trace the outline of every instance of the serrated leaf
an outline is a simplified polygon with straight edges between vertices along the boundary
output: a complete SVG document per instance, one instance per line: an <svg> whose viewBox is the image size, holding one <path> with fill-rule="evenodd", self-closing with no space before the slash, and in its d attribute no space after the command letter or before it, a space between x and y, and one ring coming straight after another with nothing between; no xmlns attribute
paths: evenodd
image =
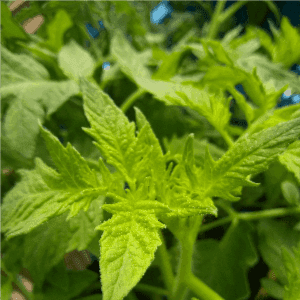
<svg viewBox="0 0 300 300"><path fill-rule="evenodd" d="M229 121L230 117L229 107L228 103L229 99L225 99L221 94L217 95L213 95L202 89L198 89L192 85L185 85L172 82L167 82L151 79L151 74L145 66L145 62L141 58L141 57L120 32L117 32L113 38L112 43L112 52L123 72L137 84L145 90L154 95L158 99L164 102L168 105L173 105L188 106L207 118L218 130L223 130Z"/></svg>
<svg viewBox="0 0 300 300"><path fill-rule="evenodd" d="M2 212L4 217L2 221L2 230L6 233L7 237L11 237L29 232L34 228L42 224L54 216L59 215L70 209L69 218L78 214L80 210L87 210L92 200L105 193L106 189L98 180L96 173L90 169L86 161L80 155L69 143L65 149L61 144L58 139L45 129L41 129L49 151L58 169L61 173L60 174L43 163L40 159L36 158L36 168L30 171L24 170L20 170L23 179L6 195L3 201Z"/></svg>
<svg viewBox="0 0 300 300"><path fill-rule="evenodd" d="M121 215L115 215L109 220L99 226L98 229L104 230L100 243L101 250L100 259L101 279L103 291L103 300L122 300L138 282L144 274L154 258L154 254L161 241L159 236L158 229L166 227L162 223L158 222L155 216L142 213L140 210L139 213L128 212Z"/></svg>
<svg viewBox="0 0 300 300"><path fill-rule="evenodd" d="M271 53L274 62L279 62L283 64L287 68L289 68L296 62L300 59L299 47L298 46L300 42L300 35L297 29L292 26L290 22L286 16L284 16L281 21L281 31L275 34L273 32L275 40L275 44L273 50Z"/></svg>
<svg viewBox="0 0 300 300"><path fill-rule="evenodd" d="M82 158L78 151L68 143L66 149L57 138L49 131L44 129L40 123L40 129L43 137L46 143L47 147L52 159L60 173L63 180L69 188L76 189L82 189L94 187L98 186L99 182L95 171L91 170L86 160Z"/></svg>
<svg viewBox="0 0 300 300"><path fill-rule="evenodd" d="M221 197L232 201L239 200L231 194L232 190L240 186L253 186L258 185L250 181L250 176L261 172L267 169L270 163L279 156L278 155L285 151L286 147L300 135L300 118L282 123L251 135L246 134L238 139L235 143L233 147L229 149L219 161L214 162L209 155L206 160L204 169L199 175L202 183L201 189L203 194L207 197Z"/></svg>
<svg viewBox="0 0 300 300"><path fill-rule="evenodd" d="M152 175L151 170L153 170L153 179L157 182L164 176L165 170L165 163L162 150L160 146L159 142L154 133L150 125L143 114L139 109L135 107L136 116L136 120L139 131L137 138L136 143L131 153L131 157L129 160L134 162L135 167L134 168L133 174L136 174L136 178L144 178L148 175ZM150 151L146 155L145 150L147 147ZM144 160L147 159L147 162L143 162L142 159Z"/></svg>
<svg viewBox="0 0 300 300"><path fill-rule="evenodd" d="M83 93L85 113L92 127L83 129L94 138L96 142L96 146L100 149L101 153L106 159L108 163L112 165L121 172L125 180L130 182L130 174L132 165L132 161L128 161L128 157L131 150L131 146L135 141L135 124L130 122L120 109L115 105L111 98L100 89L100 88L86 80L82 79L81 84L81 88Z"/></svg>

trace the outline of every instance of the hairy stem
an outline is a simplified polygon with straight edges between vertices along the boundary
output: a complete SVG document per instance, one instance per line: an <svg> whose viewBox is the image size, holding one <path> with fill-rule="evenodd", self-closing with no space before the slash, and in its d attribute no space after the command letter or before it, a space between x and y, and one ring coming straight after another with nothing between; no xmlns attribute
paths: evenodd
<svg viewBox="0 0 300 300"><path fill-rule="evenodd" d="M158 252L158 257L160 261L160 267L165 285L170 293L171 291L173 286L174 278L169 256L165 243L163 236L161 232L160 233L159 231L162 242L162 245L158 247L157 254Z"/></svg>

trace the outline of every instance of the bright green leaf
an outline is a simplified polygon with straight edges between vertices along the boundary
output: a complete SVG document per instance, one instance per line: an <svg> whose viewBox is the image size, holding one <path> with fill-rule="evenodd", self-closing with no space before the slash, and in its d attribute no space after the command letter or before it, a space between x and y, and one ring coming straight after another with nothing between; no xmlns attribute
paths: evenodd
<svg viewBox="0 0 300 300"><path fill-rule="evenodd" d="M234 201L239 199L231 195L231 191L240 186L255 186L256 184L249 180L250 176L261 172L267 169L270 163L286 150L286 147L299 136L300 130L300 118L282 123L253 134L246 134L242 136L235 142L234 146L230 148L220 160L216 162L213 161L208 152L205 164L204 169L200 175L203 195L207 197L217 196Z"/></svg>
<svg viewBox="0 0 300 300"><path fill-rule="evenodd" d="M101 278L103 291L103 300L122 300L139 281L151 263L154 258L154 254L157 248L161 243L158 231L159 228L166 227L161 223L152 215L147 214L140 212L129 212L115 215L109 220L97 227L97 229L104 230L100 243L101 250L100 259Z"/></svg>
<svg viewBox="0 0 300 300"><path fill-rule="evenodd" d="M111 98L98 87L86 80L82 80L81 84L81 88L83 92L84 104L85 113L91 125L89 129L85 128L84 130L94 138L96 142L96 145L109 164L113 165L118 170L119 170L126 180L130 182L130 173L132 166L128 158L132 150L132 145L135 141L135 124L130 122L120 109L115 105Z"/></svg>
<svg viewBox="0 0 300 300"><path fill-rule="evenodd" d="M61 214L70 209L69 218L77 215L81 209L87 210L92 200L105 193L106 189L99 181L96 173L90 169L87 163L73 147L69 143L65 149L56 137L54 137L48 130L41 129L49 151L57 167L61 174L44 164L40 159L36 158L36 168L30 171L24 170L19 171L23 178L5 197L3 203L2 212L5 217L3 218L2 229L6 234L9 237L29 232L34 228L45 222L52 217Z"/></svg>

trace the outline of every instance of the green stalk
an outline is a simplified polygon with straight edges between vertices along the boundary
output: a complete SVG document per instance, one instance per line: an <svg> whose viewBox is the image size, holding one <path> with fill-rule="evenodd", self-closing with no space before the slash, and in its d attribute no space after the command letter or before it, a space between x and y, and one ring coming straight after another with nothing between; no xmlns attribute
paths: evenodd
<svg viewBox="0 0 300 300"><path fill-rule="evenodd" d="M179 300L183 299L187 291L187 286L185 280L186 277L190 277L191 275L192 258L193 250L193 243L190 242L189 243L187 239L184 243L184 241L180 241L181 249L180 259L178 273L176 279L174 288L172 292L172 296L171 299L175 300Z"/></svg>
<svg viewBox="0 0 300 300"><path fill-rule="evenodd" d="M186 284L189 288L192 291L199 297L204 300L224 300L224 299L194 275L192 274L191 274L186 278L185 282Z"/></svg>
<svg viewBox="0 0 300 300"><path fill-rule="evenodd" d="M167 290L157 287L145 284L139 283L134 288L134 289L146 292L150 292L156 295L164 296L168 296L169 294L169 292Z"/></svg>
<svg viewBox="0 0 300 300"><path fill-rule="evenodd" d="M161 240L162 240L162 245L158 247L157 254L158 254L158 258L160 261L160 267L164 282L168 290L168 292L171 292L173 286L174 278L173 272L171 267L169 255L166 247L164 239L161 233L162 232L159 232Z"/></svg>
<svg viewBox="0 0 300 300"><path fill-rule="evenodd" d="M139 97L148 92L141 88L138 88L134 93L129 96L121 106L122 111L125 113Z"/></svg>
<svg viewBox="0 0 300 300"><path fill-rule="evenodd" d="M179 266L178 271L172 293L171 300L182 300L187 292L187 289L192 287L190 284L190 278L194 278L194 275L192 273L192 260L194 244L197 238L198 232L204 216L196 216L188 219L184 229L183 228L182 233L180 236L180 240L181 252ZM221 300L222 298L216 296L217 294L203 283L202 287L199 283L196 289L200 295L206 295L209 296L203 299L207 300Z"/></svg>
<svg viewBox="0 0 300 300"><path fill-rule="evenodd" d="M229 135L227 131L223 130L218 132L220 132L220 133L224 139L229 148L233 146L234 144L234 142L230 135Z"/></svg>
<svg viewBox="0 0 300 300"><path fill-rule="evenodd" d="M230 216L224 218L208 224L202 226L200 230L201 233L223 225L227 223L231 222L235 219L242 220L254 220L266 218L270 218L281 217L290 215L295 214L300 214L300 207L293 207L291 208L279 208L263 211L244 213L238 213L234 215Z"/></svg>
<svg viewBox="0 0 300 300"><path fill-rule="evenodd" d="M231 18L247 1L238 1L230 6L226 11L222 12L225 6L226 2L227 1L221 1L219 0L217 3L210 25L209 31L207 37L209 39L214 39L218 36L219 29L225 21Z"/></svg>
<svg viewBox="0 0 300 300"><path fill-rule="evenodd" d="M212 19L210 23L209 30L207 36L208 39L215 39L217 35L221 24L220 20L222 12L226 3L226 1L223 1L219 0L216 5L216 6Z"/></svg>

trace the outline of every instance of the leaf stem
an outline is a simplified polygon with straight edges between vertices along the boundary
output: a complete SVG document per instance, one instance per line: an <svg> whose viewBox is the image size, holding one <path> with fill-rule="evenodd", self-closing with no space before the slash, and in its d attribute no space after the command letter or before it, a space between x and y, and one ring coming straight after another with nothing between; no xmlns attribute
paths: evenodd
<svg viewBox="0 0 300 300"><path fill-rule="evenodd" d="M175 283L172 293L172 297L170 297L174 300L179 300L183 299L187 291L187 286L185 282L185 277L190 276L191 272L191 268L193 249L193 244L189 242L187 239L184 243L184 241L180 241L181 250L179 266L178 272Z"/></svg>
<svg viewBox="0 0 300 300"><path fill-rule="evenodd" d="M230 135L229 135L227 131L223 130L221 131L220 132L220 133L224 139L227 144L229 148L233 146L234 142Z"/></svg>
<svg viewBox="0 0 300 300"><path fill-rule="evenodd" d="M229 19L248 1L238 1L234 3L223 12L219 20L220 21L220 25L228 19Z"/></svg>
<svg viewBox="0 0 300 300"><path fill-rule="evenodd" d="M179 266L177 275L173 289L171 299L175 300L179 300L183 299L189 287L191 289L206 300L223 300L220 296L207 286L199 279L195 280L195 277L192 273L192 260L194 244L198 234L199 228L202 222L203 216L198 216L189 219L188 224L184 233L180 238L180 244L181 250ZM197 282L197 284L191 284L191 280L193 282Z"/></svg>
<svg viewBox="0 0 300 300"><path fill-rule="evenodd" d="M300 207L294 207L290 208L279 208L262 211L256 212L242 213L238 213L233 216L229 216L211 223L202 226L200 230L200 233L204 232L223 225L227 223L231 222L235 219L244 220L254 220L266 218L271 218L290 215L293 214L299 214L300 212Z"/></svg>
<svg viewBox="0 0 300 300"><path fill-rule="evenodd" d="M125 113L139 97L146 93L147 91L141 88L138 88L135 92L130 95L121 106L122 111Z"/></svg>
<svg viewBox="0 0 300 300"><path fill-rule="evenodd" d="M169 255L167 250L163 236L161 232L159 232L161 240L162 240L162 245L158 247L158 258L160 261L160 266L163 278L166 286L169 292L171 292L173 286L174 278L172 267L170 263Z"/></svg>
<svg viewBox="0 0 300 300"><path fill-rule="evenodd" d="M148 292L149 292L153 293L157 295L168 296L169 294L169 292L167 290L157 287L146 284L144 284L140 283L136 285L135 288L137 290Z"/></svg>
<svg viewBox="0 0 300 300"><path fill-rule="evenodd" d="M210 299L213 300L225 300L213 290L209 287L203 282L199 279L193 274L192 273L185 279L186 284L190 290L194 292L197 296L204 300Z"/></svg>
<svg viewBox="0 0 300 300"><path fill-rule="evenodd" d="M215 12L214 10L213 16L210 23L209 30L207 36L208 39L215 39L218 33L219 28L221 24L220 19L222 12L226 3L226 1L219 0L216 5Z"/></svg>

